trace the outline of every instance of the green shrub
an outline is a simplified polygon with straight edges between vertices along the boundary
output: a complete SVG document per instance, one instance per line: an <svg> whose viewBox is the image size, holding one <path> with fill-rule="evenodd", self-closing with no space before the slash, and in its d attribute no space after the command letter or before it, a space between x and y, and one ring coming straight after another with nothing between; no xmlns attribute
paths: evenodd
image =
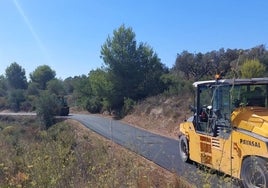
<svg viewBox="0 0 268 188"><path fill-rule="evenodd" d="M11 110L14 110L12 111L18 112L20 109L21 103L25 101L24 91L20 89L14 89L16 90L12 90L9 92L8 99L8 104Z"/></svg>
<svg viewBox="0 0 268 188"><path fill-rule="evenodd" d="M53 124L55 123L54 118L55 114L56 116L57 108L57 102L56 96L50 94L46 92L43 92L38 99L36 105L36 110L37 116L41 121L42 125L47 129L48 128Z"/></svg>
<svg viewBox="0 0 268 188"><path fill-rule="evenodd" d="M135 101L129 98L124 98L124 105L122 111L122 115L124 116L131 112L131 111L136 103Z"/></svg>
<svg viewBox="0 0 268 188"><path fill-rule="evenodd" d="M86 107L87 111L91 112L92 113L99 113L101 111L102 107L102 105L100 99L97 97L91 97L91 98L87 100Z"/></svg>

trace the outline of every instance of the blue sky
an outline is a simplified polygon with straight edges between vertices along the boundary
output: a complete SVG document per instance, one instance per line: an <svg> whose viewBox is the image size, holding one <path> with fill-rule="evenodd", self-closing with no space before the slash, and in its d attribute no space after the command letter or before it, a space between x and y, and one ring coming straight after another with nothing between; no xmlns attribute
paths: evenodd
<svg viewBox="0 0 268 188"><path fill-rule="evenodd" d="M132 1L126 0L30 0L0 0L0 74L5 74L5 70L11 63L16 62L24 68L27 76L39 66L46 64L56 71L56 77L64 79L71 76L87 75L91 70L102 67L103 62L100 56L101 47L105 42L108 36L112 36L114 30L119 28L123 23L127 27L131 27L136 35L137 42L143 42L150 45L164 64L170 68L174 65L177 53L181 53L184 50L194 53L230 48L247 49L263 44L267 47L268 43L268 1L264 0L173 0L138 0Z"/></svg>

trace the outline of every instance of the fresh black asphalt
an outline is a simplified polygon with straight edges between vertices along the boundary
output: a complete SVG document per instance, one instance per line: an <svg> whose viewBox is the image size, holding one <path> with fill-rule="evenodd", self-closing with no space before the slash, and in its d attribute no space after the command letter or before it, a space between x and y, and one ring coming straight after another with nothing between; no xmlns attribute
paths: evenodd
<svg viewBox="0 0 268 188"><path fill-rule="evenodd" d="M93 115L88 115L72 114L68 117L75 120L80 122L87 127L93 131L134 152L150 160L162 167L183 177L189 182L190 182L199 188L204 187L205 183L211 187L219 187L223 188L228 187L239 187L236 183L227 178L224 179L224 175L218 175L218 173L211 173L207 174L203 168L197 167L200 165L192 164L188 164L183 162L179 157L178 142L177 140L155 134L132 126L121 121L111 119Z"/></svg>

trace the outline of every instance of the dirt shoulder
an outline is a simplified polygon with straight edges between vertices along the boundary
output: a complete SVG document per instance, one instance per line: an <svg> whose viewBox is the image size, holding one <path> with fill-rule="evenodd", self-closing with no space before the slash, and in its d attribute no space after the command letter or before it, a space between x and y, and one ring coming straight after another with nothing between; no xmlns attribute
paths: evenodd
<svg viewBox="0 0 268 188"><path fill-rule="evenodd" d="M172 138L177 139L179 130L179 124L192 115L188 107L191 103L191 99L187 96L183 97L184 96L169 97L157 96L159 97L154 97L147 99L139 104L136 105L131 113L122 119L122 121L126 122L134 126L151 131L151 132Z"/></svg>
<svg viewBox="0 0 268 188"><path fill-rule="evenodd" d="M154 133L157 134L167 137L174 138L172 139L177 139L178 137L179 125L179 121L177 122L175 122L171 120L167 120L159 118L155 119L145 115L143 116L129 115L124 118L121 121L125 122L135 127L141 128Z"/></svg>

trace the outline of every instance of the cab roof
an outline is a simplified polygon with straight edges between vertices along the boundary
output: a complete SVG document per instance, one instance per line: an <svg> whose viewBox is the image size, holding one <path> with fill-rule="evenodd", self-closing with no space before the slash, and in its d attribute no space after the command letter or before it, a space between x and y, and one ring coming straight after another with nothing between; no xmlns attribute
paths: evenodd
<svg viewBox="0 0 268 188"><path fill-rule="evenodd" d="M258 78L242 79L226 79L212 80L202 81L198 81L193 83L193 86L196 87L200 85L215 84L217 83L231 85L247 85L264 84L268 84L268 77L263 77L265 78Z"/></svg>

